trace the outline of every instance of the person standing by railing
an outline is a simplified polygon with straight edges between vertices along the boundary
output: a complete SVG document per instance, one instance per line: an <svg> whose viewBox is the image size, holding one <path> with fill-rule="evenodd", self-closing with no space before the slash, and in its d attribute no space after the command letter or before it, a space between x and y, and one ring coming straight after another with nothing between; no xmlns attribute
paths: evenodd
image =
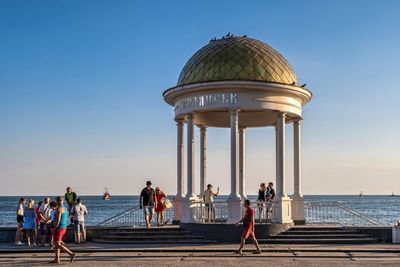
<svg viewBox="0 0 400 267"><path fill-rule="evenodd" d="M264 206L265 201L266 203L266 194L267 190L266 185L265 183L261 183L260 186L258 193L257 202L258 212L259 218L258 218L261 222Z"/></svg>
<svg viewBox="0 0 400 267"><path fill-rule="evenodd" d="M143 209L144 213L145 223L146 221L146 227L149 228L151 227L151 223L153 216L154 210L154 206L156 201L155 196L155 192L153 188L151 187L152 185L151 181L147 181L146 183L146 187L141 192L139 201L140 203L140 209Z"/></svg>
<svg viewBox="0 0 400 267"><path fill-rule="evenodd" d="M237 224L238 225L243 224L244 228L241 238L239 250L234 252L242 255L242 250L246 239L250 238L254 244L257 250L254 254L261 254L261 250L260 248L254 232L255 230L255 226L254 211L251 207L251 203L250 200L246 199L243 205L246 210L245 215Z"/></svg>
<svg viewBox="0 0 400 267"><path fill-rule="evenodd" d="M268 187L266 189L266 214L267 220L269 217L269 213L273 212L272 211L272 203L273 199L275 196L275 191L273 187L274 186L273 182L269 182L268 185Z"/></svg>
<svg viewBox="0 0 400 267"><path fill-rule="evenodd" d="M209 184L208 183L207 188L202 194L203 199L205 206L205 207L207 214L207 222L210 222L211 220L215 220L215 208L213 203L214 201L214 197L217 197L219 194L219 187L217 188L217 192L213 192L212 189L213 185Z"/></svg>

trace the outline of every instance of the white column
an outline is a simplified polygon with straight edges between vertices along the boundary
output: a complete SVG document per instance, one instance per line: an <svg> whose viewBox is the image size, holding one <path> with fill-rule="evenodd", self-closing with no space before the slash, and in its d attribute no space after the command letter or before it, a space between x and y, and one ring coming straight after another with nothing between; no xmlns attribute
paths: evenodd
<svg viewBox="0 0 400 267"><path fill-rule="evenodd" d="M195 166L194 161L194 131L193 116L194 115L190 114L187 117L187 189L186 198L188 199L192 198L196 196L194 192L194 177L195 173L194 166Z"/></svg>
<svg viewBox="0 0 400 267"><path fill-rule="evenodd" d="M185 197L184 196L183 190L184 186L184 137L183 139L184 133L184 119L176 119L177 125L177 192L176 197L181 198Z"/></svg>
<svg viewBox="0 0 400 267"><path fill-rule="evenodd" d="M242 201L243 200L247 198L245 191L245 142L245 133L246 129L244 128L239 128L239 193L241 197Z"/></svg>
<svg viewBox="0 0 400 267"><path fill-rule="evenodd" d="M294 132L293 133L294 141L293 139L294 149L294 193L292 197L292 213L295 224L305 224L304 209L304 198L301 192L301 118L297 118L293 123L293 128Z"/></svg>
<svg viewBox="0 0 400 267"><path fill-rule="evenodd" d="M291 199L286 195L285 186L285 124L286 114L281 112L277 112L276 139L276 196L274 199L273 204L272 219L273 223L292 223L292 216Z"/></svg>
<svg viewBox="0 0 400 267"><path fill-rule="evenodd" d="M184 133L184 119L179 119L175 119L177 127L177 193L174 199L174 221L177 222L181 221L183 217L183 207L184 191L183 193L184 187L184 137L183 139Z"/></svg>
<svg viewBox="0 0 400 267"><path fill-rule="evenodd" d="M278 113L278 119L277 124L278 128L277 143L277 171L276 169L277 178L279 182L277 182L277 188L278 194L276 195L286 197L285 184L285 123L286 113L280 113L282 112Z"/></svg>
<svg viewBox="0 0 400 267"><path fill-rule="evenodd" d="M227 200L228 206L228 219L227 223L233 224L240 220L241 216L241 198L239 194L238 188L239 166L239 161L238 128L239 110L233 110L230 112L231 140L231 192Z"/></svg>
<svg viewBox="0 0 400 267"><path fill-rule="evenodd" d="M294 132L293 134L294 138L293 142L294 146L294 196L298 197L302 197L301 188L301 128L300 130L301 126L300 124L301 120L297 120L293 122Z"/></svg>
<svg viewBox="0 0 400 267"><path fill-rule="evenodd" d="M187 121L187 190L183 205L184 205L182 223L191 223L195 222L196 206L197 195L194 192L195 179L194 164L194 131L193 114L188 114L186 119Z"/></svg>
<svg viewBox="0 0 400 267"><path fill-rule="evenodd" d="M207 127L202 125L203 126L199 126L200 132L200 196L206 188L206 135Z"/></svg>

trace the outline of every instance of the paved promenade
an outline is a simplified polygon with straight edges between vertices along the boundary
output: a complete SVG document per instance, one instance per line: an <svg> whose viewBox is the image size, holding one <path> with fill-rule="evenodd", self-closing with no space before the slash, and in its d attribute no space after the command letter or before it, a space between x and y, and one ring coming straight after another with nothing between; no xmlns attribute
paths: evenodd
<svg viewBox="0 0 400 267"><path fill-rule="evenodd" d="M263 254L254 256L251 252L253 247L248 245L243 257L232 253L238 246L230 244L189 246L183 245L148 245L144 246L128 245L105 245L94 243L89 243L83 246L69 245L72 249L78 253L75 263L70 266L181 266L202 267L206 265L223 266L264 266L268 261L268 266L375 266L400 266L400 245L386 244L360 245L262 245ZM42 266L52 259L53 254L46 248L36 248L18 247L2 244L0 248L0 266ZM61 263L69 265L67 258L63 258Z"/></svg>

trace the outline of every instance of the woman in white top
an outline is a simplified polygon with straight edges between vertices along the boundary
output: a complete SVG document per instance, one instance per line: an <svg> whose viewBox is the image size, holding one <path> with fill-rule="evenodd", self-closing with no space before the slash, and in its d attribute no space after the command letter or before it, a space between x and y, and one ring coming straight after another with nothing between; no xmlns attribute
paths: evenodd
<svg viewBox="0 0 400 267"><path fill-rule="evenodd" d="M24 213L24 206L26 202L25 198L20 198L16 212L17 218L17 228L15 242L16 245L23 245L22 241L21 243L22 236L22 232Z"/></svg>

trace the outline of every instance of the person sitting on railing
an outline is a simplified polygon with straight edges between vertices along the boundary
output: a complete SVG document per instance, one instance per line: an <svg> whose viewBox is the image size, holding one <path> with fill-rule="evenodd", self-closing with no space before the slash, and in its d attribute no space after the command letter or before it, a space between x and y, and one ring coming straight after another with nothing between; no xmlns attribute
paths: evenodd
<svg viewBox="0 0 400 267"><path fill-rule="evenodd" d="M151 227L151 222L153 217L155 201L156 201L155 196L155 192L153 188L150 186L152 185L151 181L146 181L146 186L142 191L140 195L140 209L143 209L147 229Z"/></svg>
<svg viewBox="0 0 400 267"><path fill-rule="evenodd" d="M251 203L250 200L246 199L243 205L246 210L245 215L236 225L240 225L242 222L244 229L242 233L240 245L239 250L234 252L242 255L242 250L246 239L250 238L253 242L256 247L257 251L256 250L255 254L261 254L261 250L260 248L254 232L255 230L255 224L254 211L251 207Z"/></svg>
<svg viewBox="0 0 400 267"><path fill-rule="evenodd" d="M215 208L213 203L214 199L214 197L218 196L219 192L219 187L217 188L217 192L213 192L212 189L213 185L209 184L208 183L207 188L202 194L203 200L204 201L207 213L207 221L215 220Z"/></svg>

